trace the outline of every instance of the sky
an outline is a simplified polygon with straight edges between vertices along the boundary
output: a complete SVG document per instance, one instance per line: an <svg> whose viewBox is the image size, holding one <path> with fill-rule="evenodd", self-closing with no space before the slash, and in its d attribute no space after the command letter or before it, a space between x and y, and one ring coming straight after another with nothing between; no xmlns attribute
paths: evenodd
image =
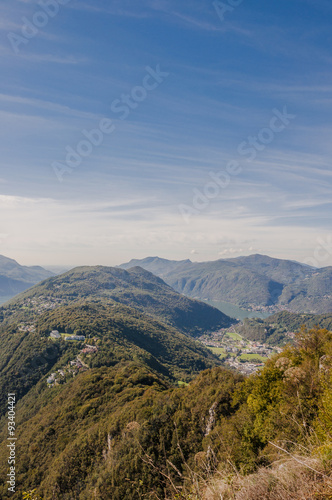
<svg viewBox="0 0 332 500"><path fill-rule="evenodd" d="M257 253L305 262L319 267L332 264L331 204L332 54L332 3L328 0L228 0L223 1L180 0L3 0L0 5L0 44L1 68L0 91L0 253L27 265L118 265L131 259L157 255L169 259L213 260Z"/></svg>

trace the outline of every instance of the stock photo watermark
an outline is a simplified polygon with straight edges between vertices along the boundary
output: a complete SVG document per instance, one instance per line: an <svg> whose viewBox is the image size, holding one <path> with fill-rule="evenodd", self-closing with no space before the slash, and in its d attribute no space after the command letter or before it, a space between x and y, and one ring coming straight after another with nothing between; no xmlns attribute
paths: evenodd
<svg viewBox="0 0 332 500"><path fill-rule="evenodd" d="M36 11L29 20L26 16L22 17L22 23L20 34L8 32L7 37L15 54L19 54L22 46L26 46L30 40L39 34L40 30L45 28L48 24L50 19L55 18L59 12L61 7L66 5L72 0L39 0L38 4L37 4L40 9Z"/></svg>
<svg viewBox="0 0 332 500"><path fill-rule="evenodd" d="M178 207L179 211L186 223L189 223L191 217L198 214L209 206L210 202L221 194L221 191L227 188L230 184L233 178L241 174L243 169L239 160L233 160L228 162L224 169L217 172L209 171L209 181L204 185L203 189L194 188L192 201L191 205L181 204ZM289 113L285 105L281 111L276 108L272 111L273 115L269 122L268 127L264 127L254 136L250 136L244 141L240 143L237 149L238 155L246 158L246 161L250 162L254 161L259 153L265 150L267 146L273 142L277 134L281 133L297 116Z"/></svg>
<svg viewBox="0 0 332 500"><path fill-rule="evenodd" d="M234 11L238 6L242 4L244 0L227 0L227 2L217 1L213 1L213 5L219 18L222 22L225 20L225 15L230 13Z"/></svg>
<svg viewBox="0 0 332 500"><path fill-rule="evenodd" d="M84 159L90 156L93 152L94 148L101 146L106 136L110 136L117 129L111 118L102 118L96 128L89 130L83 129L81 132L84 138L77 143L75 147L67 145L65 149L65 158L63 162L54 161L51 165L59 182L62 182L65 174L71 174L75 168L79 167ZM161 70L159 63L154 70L149 66L146 67L146 74L143 79L141 85L133 87L130 93L121 95L119 99L115 99L111 105L111 110L115 115L119 115L117 118L122 121L127 119L133 110L135 110L141 103L147 99L149 93L157 88L170 74Z"/></svg>
<svg viewBox="0 0 332 500"><path fill-rule="evenodd" d="M316 241L317 245L314 250L313 255L314 256L306 258L303 263L312 267L317 267L315 268L323 267L327 260L332 257L332 235L328 235L326 238L318 237Z"/></svg>
<svg viewBox="0 0 332 500"><path fill-rule="evenodd" d="M16 433L16 413L15 409L16 401L16 395L13 393L8 393L8 412L7 416L8 420L8 435L7 439L8 443L7 445L8 451L8 461L9 470L7 476L8 491L15 494L16 480L16 440L17 442Z"/></svg>

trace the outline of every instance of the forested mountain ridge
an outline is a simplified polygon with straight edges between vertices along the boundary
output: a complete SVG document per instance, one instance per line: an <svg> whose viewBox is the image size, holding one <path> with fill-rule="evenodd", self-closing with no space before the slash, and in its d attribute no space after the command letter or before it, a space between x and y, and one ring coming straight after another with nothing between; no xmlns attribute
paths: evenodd
<svg viewBox="0 0 332 500"><path fill-rule="evenodd" d="M7 393L14 393L18 404L18 420L25 429L28 420L36 415L39 422L45 405L52 411L53 424L47 424L47 435L43 439L50 444L44 459L49 451L58 463L60 448L68 444L67 437L59 448L53 449L49 439L49 429L56 429L56 434L66 435L70 427L79 441L89 439L92 421L97 421L101 433L105 420L112 418L116 427L120 414L126 410L126 403L151 392L151 386L156 393L169 389L179 383L185 384L201 371L221 364L220 359L203 346L171 324L176 322L193 333L207 327L220 326L219 320L230 322L222 313L206 305L181 296L158 278L143 269L135 268L129 272L119 269L97 267L75 269L61 276L53 277L25 292L0 309L0 340L2 348L0 358L1 415L6 414ZM61 402L64 397L71 408L72 402L85 401L85 407L80 414L69 412L64 422L60 415L53 420L58 411L63 412ZM18 468L24 474L18 480L18 484L31 484L31 474L25 475L21 466L29 467L29 449L22 453ZM0 477L0 497L6 498L6 475ZM108 403L103 395L109 383L112 388ZM41 478L46 465L50 465L47 460L38 469L37 477ZM78 495L70 489L64 495L72 500ZM96 408L114 412L110 418L109 413L96 414ZM6 439L2 433L3 450L6 454ZM98 395L98 381L101 381L101 400ZM78 428L75 423L82 418L82 423ZM21 492L12 498L21 498ZM88 434L83 433L86 427Z"/></svg>
<svg viewBox="0 0 332 500"><path fill-rule="evenodd" d="M166 324L127 306L115 302L106 305L86 303L59 307L42 313L21 324L10 323L0 328L0 340L2 347L0 358L0 409L3 414L7 392L15 392L18 398L22 397L50 371L62 370L71 361L75 362L79 356L82 360L77 364L90 368L114 366L120 362L134 361L148 367L160 376L170 381L188 381L201 370L220 364L218 358L205 348L178 330ZM63 334L61 339L50 339L49 335L55 329ZM97 347L90 353L81 353L86 343ZM84 341L64 341L72 335L82 336ZM61 376L59 380L63 383L65 379Z"/></svg>
<svg viewBox="0 0 332 500"><path fill-rule="evenodd" d="M317 269L292 261L276 259L261 255L252 256L229 259L222 259L210 262L170 261L156 257L150 257L140 260L134 260L120 266L125 269L135 264L153 272L180 293L203 300L205 299L229 302L245 308L263 308L274 306L296 312L323 313L332 312L332 267Z"/></svg>
<svg viewBox="0 0 332 500"><path fill-rule="evenodd" d="M24 310L28 313L70 304L76 302L86 301L103 304L116 302L133 307L138 310L170 324L193 336L207 330L215 330L219 328L228 326L235 321L225 315L217 309L199 301L181 295L153 274L139 267L132 268L127 271L119 268L97 266L93 267L78 267L61 275L50 278L11 300L5 314L1 313L5 321L7 316L12 312L19 315L20 320L24 315ZM25 309L21 307L25 303ZM14 320L11 316L10 321Z"/></svg>

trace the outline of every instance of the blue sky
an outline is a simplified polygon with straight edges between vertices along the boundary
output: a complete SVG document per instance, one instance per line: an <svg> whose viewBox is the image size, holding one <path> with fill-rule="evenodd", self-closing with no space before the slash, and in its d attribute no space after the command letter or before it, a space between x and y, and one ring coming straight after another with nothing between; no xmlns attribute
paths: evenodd
<svg viewBox="0 0 332 500"><path fill-rule="evenodd" d="M175 259L209 260L259 252L277 257L306 261L312 259L322 240L331 241L331 210L332 4L326 0L243 0L219 2L219 15L212 1L142 0L138 2L104 0L50 0L52 5L29 0L4 0L0 5L1 62L0 99L1 155L0 190L0 252L25 264L94 264L115 265L130 259L154 255ZM86 132L99 128L101 121L114 131L104 133L99 145L93 145L75 168L65 162L68 149L76 151ZM222 176L230 162L237 162L240 172L230 175L226 185L211 185L211 173ZM271 131L271 121L277 112L292 115L287 124L277 121L278 131ZM255 141L253 160L242 152L259 136L266 142ZM332 265L332 250L316 264ZM57 176L53 166L62 163L66 170ZM164 76L152 77L157 70Z"/></svg>

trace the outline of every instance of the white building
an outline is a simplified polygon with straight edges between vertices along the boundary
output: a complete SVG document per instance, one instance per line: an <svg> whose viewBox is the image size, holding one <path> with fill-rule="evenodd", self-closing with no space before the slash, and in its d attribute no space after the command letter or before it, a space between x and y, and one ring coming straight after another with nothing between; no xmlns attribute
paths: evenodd
<svg viewBox="0 0 332 500"><path fill-rule="evenodd" d="M62 338L61 337L61 336L59 332L60 331L54 330L50 333L50 337L56 339Z"/></svg>
<svg viewBox="0 0 332 500"><path fill-rule="evenodd" d="M47 384L53 384L53 381L54 383L56 377L56 373L52 373L47 379Z"/></svg>
<svg viewBox="0 0 332 500"><path fill-rule="evenodd" d="M85 336L81 336L74 335L66 337L65 338L66 341L71 340L76 340L78 341L85 340Z"/></svg>

